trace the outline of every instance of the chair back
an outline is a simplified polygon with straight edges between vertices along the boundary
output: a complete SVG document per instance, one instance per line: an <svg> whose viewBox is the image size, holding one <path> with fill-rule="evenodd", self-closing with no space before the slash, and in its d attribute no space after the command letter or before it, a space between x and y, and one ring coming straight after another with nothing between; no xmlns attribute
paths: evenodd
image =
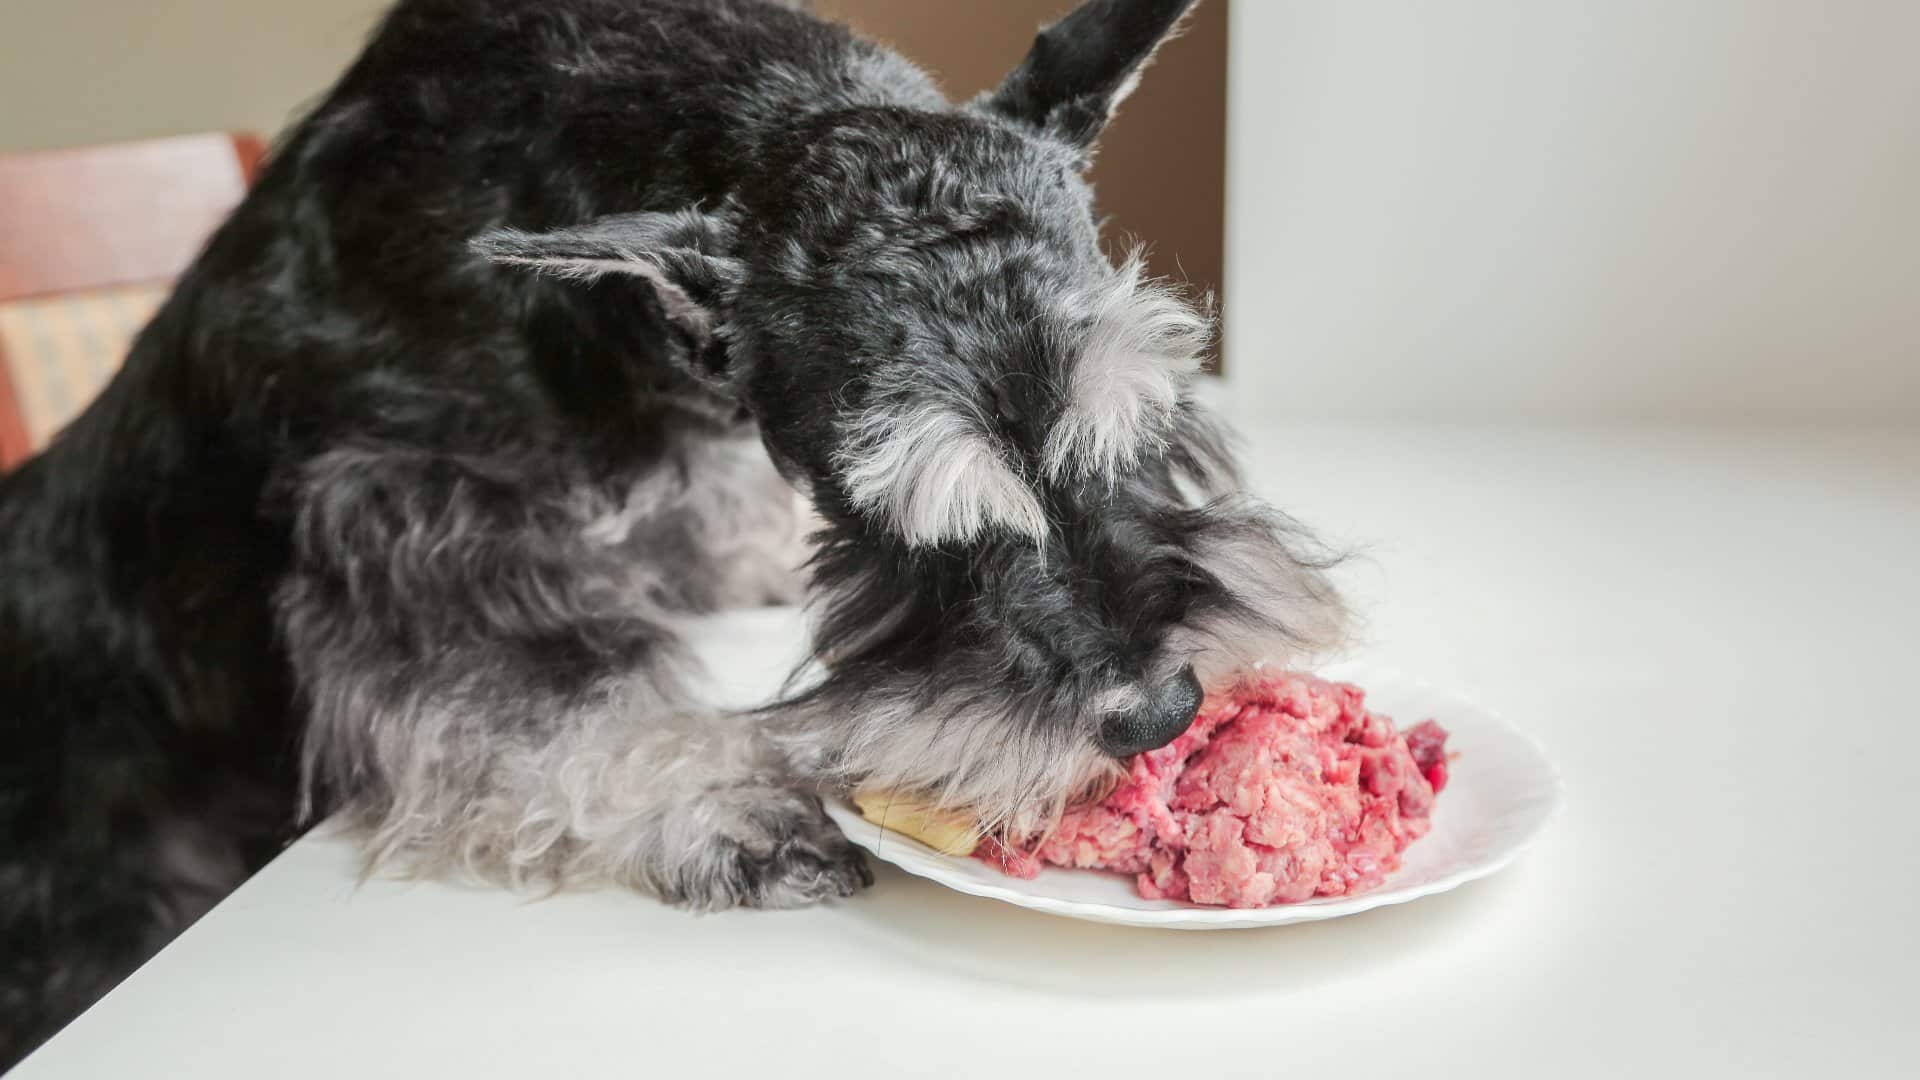
<svg viewBox="0 0 1920 1080"><path fill-rule="evenodd" d="M118 368L131 341L220 222L244 196L265 149L258 138L246 135L206 134L81 148L0 155L0 471L10 467L36 450L83 409Z"/></svg>

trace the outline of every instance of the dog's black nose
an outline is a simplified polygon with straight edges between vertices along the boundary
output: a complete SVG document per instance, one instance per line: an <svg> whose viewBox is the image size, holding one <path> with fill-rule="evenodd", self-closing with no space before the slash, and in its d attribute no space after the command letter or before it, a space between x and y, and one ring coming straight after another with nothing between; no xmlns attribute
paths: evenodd
<svg viewBox="0 0 1920 1080"><path fill-rule="evenodd" d="M1102 749L1118 758L1164 747L1187 730L1198 712L1203 696L1199 681L1190 666L1156 691L1146 705L1134 711L1109 717L1102 723L1099 739Z"/></svg>

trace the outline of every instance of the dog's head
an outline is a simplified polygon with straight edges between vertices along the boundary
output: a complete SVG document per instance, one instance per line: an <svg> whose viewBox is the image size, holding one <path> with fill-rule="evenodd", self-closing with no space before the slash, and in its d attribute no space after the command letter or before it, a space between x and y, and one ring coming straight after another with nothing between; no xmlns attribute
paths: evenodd
<svg viewBox="0 0 1920 1080"><path fill-rule="evenodd" d="M824 680L777 708L797 760L829 779L923 792L994 822L1036 823L1112 771L1121 757L1168 743L1191 723L1205 684L1251 662L1284 661L1337 635L1340 608L1303 541L1285 519L1241 495L1222 436L1189 397L1212 333L1211 315L1128 257L1116 263L1102 253L1084 170L1097 134L1189 4L1184 0L1094 0L1041 34L1032 52L997 90L958 110L840 103L790 118L765 142L762 181L745 185L720 211L631 215L560 233L495 237L490 254L593 273L622 269L651 279L695 381L753 415L774 460L809 494L824 522L814 568Z"/></svg>

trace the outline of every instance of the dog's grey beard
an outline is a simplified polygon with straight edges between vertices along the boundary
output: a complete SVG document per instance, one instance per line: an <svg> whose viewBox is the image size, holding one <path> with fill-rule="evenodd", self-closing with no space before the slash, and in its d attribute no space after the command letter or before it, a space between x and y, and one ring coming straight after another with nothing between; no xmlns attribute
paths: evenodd
<svg viewBox="0 0 1920 1080"><path fill-rule="evenodd" d="M1245 496L1216 499L1207 509L1213 524L1195 539L1191 557L1225 588L1226 602L1209 607L1170 632L1157 660L1156 675L1164 678L1189 663L1208 692L1220 689L1239 673L1261 668L1282 668L1302 665L1345 644L1350 612L1325 574L1340 558L1322 549L1289 519Z"/></svg>
<svg viewBox="0 0 1920 1080"><path fill-rule="evenodd" d="M799 770L830 789L871 788L917 795L936 806L967 814L982 831L1027 836L1045 832L1069 806L1104 795L1126 767L1100 750L1094 738L1105 715L1138 705L1146 687L1163 685L1190 663L1208 691L1225 690L1244 671L1295 666L1342 643L1347 611L1323 572L1335 559L1319 551L1289 520L1246 497L1232 496L1208 504L1209 527L1195 537L1189 556L1225 588L1221 599L1169 630L1140 680L1053 687L1023 692L990 662L971 680L937 675L934 685L907 674L881 674L855 663L770 710L767 721L776 743ZM851 655L894 632L901 614L874 621L867 636L839 640Z"/></svg>
<svg viewBox="0 0 1920 1080"><path fill-rule="evenodd" d="M1029 834L1045 830L1069 806L1102 793L1123 771L1119 763L1099 751L1091 738L1099 719L1046 716L998 688L948 689L936 697L911 685L835 686L837 676L826 685L775 709L769 719L775 742L798 770L829 787L911 793L938 807L966 814L983 833Z"/></svg>
<svg viewBox="0 0 1920 1080"><path fill-rule="evenodd" d="M1351 615L1326 573L1343 560L1296 521L1246 493L1235 453L1236 438L1228 426L1210 410L1188 400L1176 420L1170 459L1173 487L1183 504L1202 512L1203 520L1187 556L1220 586L1224 600L1196 614L1169 633L1152 674L1162 679L1189 663L1209 693L1221 689L1238 673L1259 668L1296 667L1345 644Z"/></svg>

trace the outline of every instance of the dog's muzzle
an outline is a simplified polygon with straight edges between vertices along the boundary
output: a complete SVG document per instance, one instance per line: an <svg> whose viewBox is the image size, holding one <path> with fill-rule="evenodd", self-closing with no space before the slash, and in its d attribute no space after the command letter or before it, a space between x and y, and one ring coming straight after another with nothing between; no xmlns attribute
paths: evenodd
<svg viewBox="0 0 1920 1080"><path fill-rule="evenodd" d="M1098 738L1099 745L1106 753L1122 758L1165 746L1187 730L1196 716L1203 698L1202 687L1190 665L1154 692L1144 706L1111 716L1102 723Z"/></svg>

